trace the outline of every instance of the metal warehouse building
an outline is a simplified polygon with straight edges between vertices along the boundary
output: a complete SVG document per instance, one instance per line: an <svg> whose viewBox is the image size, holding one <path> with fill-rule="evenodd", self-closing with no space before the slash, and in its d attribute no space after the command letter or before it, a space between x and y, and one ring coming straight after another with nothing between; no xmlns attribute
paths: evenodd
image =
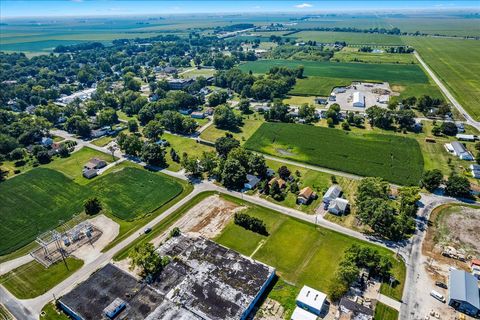
<svg viewBox="0 0 480 320"><path fill-rule="evenodd" d="M457 310L466 314L476 317L480 317L480 293L478 285L478 280L471 274L461 270L452 269L450 272L449 285L449 295L448 304Z"/></svg>

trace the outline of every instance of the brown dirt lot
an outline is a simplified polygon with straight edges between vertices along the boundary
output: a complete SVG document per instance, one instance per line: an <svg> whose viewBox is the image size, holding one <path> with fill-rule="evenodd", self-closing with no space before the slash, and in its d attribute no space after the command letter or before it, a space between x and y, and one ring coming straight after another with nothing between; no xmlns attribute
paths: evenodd
<svg viewBox="0 0 480 320"><path fill-rule="evenodd" d="M177 227L183 232L195 233L203 236L207 238L215 238L228 223L230 219L235 213L244 209L245 208L223 199L218 195L213 195L200 202L183 215L167 232L153 240L153 245L158 246L168 235L170 230Z"/></svg>
<svg viewBox="0 0 480 320"><path fill-rule="evenodd" d="M473 207L447 204L437 208L430 214L429 226L422 248L423 254L439 262L451 265L454 264L461 268L467 268L466 264L451 258L445 257L441 255L444 246L451 246L457 249L462 249L472 256L480 256L480 210Z"/></svg>

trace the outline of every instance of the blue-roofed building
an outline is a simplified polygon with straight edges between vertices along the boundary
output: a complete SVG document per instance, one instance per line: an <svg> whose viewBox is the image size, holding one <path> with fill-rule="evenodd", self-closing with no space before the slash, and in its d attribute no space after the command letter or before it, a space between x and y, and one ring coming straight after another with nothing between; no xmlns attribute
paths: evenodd
<svg viewBox="0 0 480 320"><path fill-rule="evenodd" d="M480 318L480 293L478 285L478 280L473 275L462 270L453 269L450 271L449 286L449 295L448 304L458 311L477 318Z"/></svg>

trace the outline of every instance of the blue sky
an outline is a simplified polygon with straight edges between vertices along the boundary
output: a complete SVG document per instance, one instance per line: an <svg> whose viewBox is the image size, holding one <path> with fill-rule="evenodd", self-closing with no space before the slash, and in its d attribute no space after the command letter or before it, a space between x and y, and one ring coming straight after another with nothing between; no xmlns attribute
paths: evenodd
<svg viewBox="0 0 480 320"><path fill-rule="evenodd" d="M0 14L1 18L32 16L38 17L47 16L82 16L105 15L171 14L192 13L261 12L311 12L343 10L380 10L421 9L476 8L480 10L480 0L460 1L389 1L385 0L369 1L310 1L306 0L294 1L286 1L280 0L272 1L264 0L252 1L248 0L224 1L186 1L152 0L148 1L110 0L0 0Z"/></svg>

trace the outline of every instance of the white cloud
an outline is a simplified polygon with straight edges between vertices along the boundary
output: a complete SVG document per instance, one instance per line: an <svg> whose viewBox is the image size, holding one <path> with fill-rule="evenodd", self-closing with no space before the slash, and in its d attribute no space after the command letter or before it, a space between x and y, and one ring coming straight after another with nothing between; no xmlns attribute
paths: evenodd
<svg viewBox="0 0 480 320"><path fill-rule="evenodd" d="M296 5L295 6L296 8L300 8L301 9L313 7L313 5L308 3L304 3Z"/></svg>

